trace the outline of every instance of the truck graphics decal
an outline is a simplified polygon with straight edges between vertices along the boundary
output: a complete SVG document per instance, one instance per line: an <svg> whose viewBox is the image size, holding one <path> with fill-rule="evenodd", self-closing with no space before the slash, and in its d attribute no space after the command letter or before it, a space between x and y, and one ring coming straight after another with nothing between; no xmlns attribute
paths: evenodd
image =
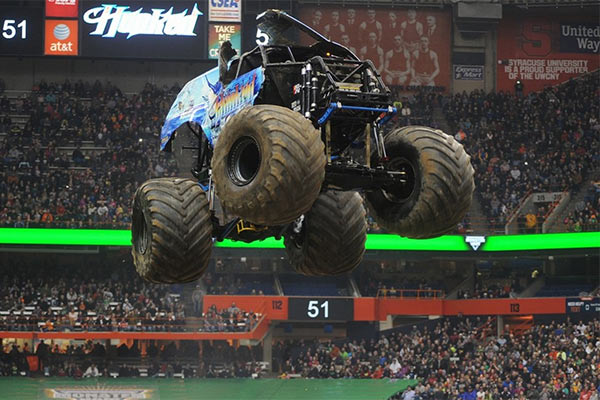
<svg viewBox="0 0 600 400"><path fill-rule="evenodd" d="M217 96L208 112L208 117L203 120L202 127L205 133L211 132L212 140L213 143L217 138L221 128L229 117L233 115L246 106L253 104L262 84L263 79L262 74L262 67L241 76L230 84Z"/></svg>
<svg viewBox="0 0 600 400"><path fill-rule="evenodd" d="M171 138L174 131L180 126L187 122L194 122L200 125L213 146L222 127L228 118L247 106L253 104L261 89L264 79L264 70L260 67L240 76L231 82L225 89L219 80L218 68L214 68L188 82L179 93L168 114L161 131L161 150L163 150Z"/></svg>

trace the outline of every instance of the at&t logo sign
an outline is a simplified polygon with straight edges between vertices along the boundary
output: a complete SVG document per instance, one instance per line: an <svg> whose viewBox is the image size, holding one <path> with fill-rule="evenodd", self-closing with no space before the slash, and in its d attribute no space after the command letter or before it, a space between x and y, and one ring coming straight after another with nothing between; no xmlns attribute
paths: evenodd
<svg viewBox="0 0 600 400"><path fill-rule="evenodd" d="M45 55L78 55L78 25L76 20L55 20L47 19L45 22Z"/></svg>

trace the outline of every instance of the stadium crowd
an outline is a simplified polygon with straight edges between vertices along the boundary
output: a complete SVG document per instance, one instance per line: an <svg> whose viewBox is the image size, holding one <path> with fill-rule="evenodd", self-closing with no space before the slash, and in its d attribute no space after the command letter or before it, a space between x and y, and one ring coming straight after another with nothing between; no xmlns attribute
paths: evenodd
<svg viewBox="0 0 600 400"><path fill-rule="evenodd" d="M70 266L53 266L53 274L48 274L43 265L28 265L22 262L18 270L14 269L14 259L0 260L1 283L0 290L0 330L13 331L139 331L161 332L166 331L224 332L251 331L262 315L249 310L242 310L234 305L219 310L213 305L203 314L199 308L190 305L190 299L184 298L183 285L165 285L149 284L139 277L130 263L110 261L121 268L109 268L96 258L89 258L87 268L74 268Z"/></svg>
<svg viewBox="0 0 600 400"><path fill-rule="evenodd" d="M159 88L149 84L138 94L127 96L111 84L77 82L73 85L67 80L61 84L40 82L29 94L11 101L4 95L0 100L0 132L8 133L0 140L0 158L3 162L0 171L0 227L33 227L102 228L111 227L128 228L130 221L130 206L132 195L139 184L150 177L169 176L176 170L165 154L158 152L158 135L163 119L178 88ZM10 115L25 115L29 117L23 127L11 120Z"/></svg>
<svg viewBox="0 0 600 400"><path fill-rule="evenodd" d="M432 279L402 279L391 281L378 279L367 275L365 280L360 280L359 286L362 296L376 297L380 296L385 297L445 297L445 291L439 288L445 287L442 282Z"/></svg>
<svg viewBox="0 0 600 400"><path fill-rule="evenodd" d="M393 117L393 121L401 126L410 125L420 125L436 127L433 117L433 111L434 105L438 102L441 97L439 93L427 87L417 87L415 91L409 94L404 94L404 88L400 86L389 86L395 100L394 105L399 111L397 115ZM390 129L393 125L386 125L386 129Z"/></svg>
<svg viewBox="0 0 600 400"><path fill-rule="evenodd" d="M147 178L176 175L177 167L169 153L158 152L158 132L172 101L179 89L178 85L168 88L147 84L139 94L125 95L111 83L67 81L60 83L39 82L29 93L12 100L5 95L0 98L0 132L7 133L0 140L0 158L4 162L0 171L0 227L37 227L42 226L97 228L127 228L130 223L130 202L135 189ZM397 124L431 124L434 104L443 104L449 124L471 155L478 179L478 197L493 227L502 227L525 195L533 191L559 191L580 188L584 173L598 161L598 154L590 149L598 148L600 125L597 116L600 109L595 84L599 74L595 73L525 97L502 92L485 94L482 90L448 96L422 88L407 97L392 87L402 112L395 118ZM568 230L585 230L597 224L598 197L593 203L569 216L565 224ZM11 121L14 116L25 116L25 122ZM460 229L468 229L470 224L466 219ZM371 220L371 230L378 231L378 226Z"/></svg>
<svg viewBox="0 0 600 400"><path fill-rule="evenodd" d="M385 333L378 339L320 343L316 340L279 342L274 349L274 354L279 363L277 367L283 377L372 379L392 378L420 380L418 384L396 395L394 399L411 400L447 399L452 400L507 399L547 400L564 399L597 399L600 392L600 322L597 318L586 323L569 321L542 323L521 335L507 332L498 337L490 335L491 321L467 319L454 320L446 319L431 328L414 328L410 331Z"/></svg>
<svg viewBox="0 0 600 400"><path fill-rule="evenodd" d="M471 156L478 182L478 195L484 211L496 227L503 227L522 199L530 192L559 192L580 189L586 172L592 170L599 160L598 154L600 125L598 118L600 107L597 86L599 73L596 72L548 89L522 96L504 92L486 93L477 90L444 98L446 119Z"/></svg>
<svg viewBox="0 0 600 400"><path fill-rule="evenodd" d="M573 211L564 218L563 223L566 231L571 232L594 231L598 231L600 228L598 219L600 210L600 180L594 180L592 187L584 199L577 202Z"/></svg>
<svg viewBox="0 0 600 400"><path fill-rule="evenodd" d="M262 365L257 361L262 355L262 345L233 347L226 341L201 342L189 341L161 343L157 341L150 341L144 348L143 355L136 341L131 347L124 343L117 345L88 340L83 344L76 345L70 344L61 346L43 340L33 349L26 344L22 347L16 344L6 344L0 352L0 376L33 376L37 375L82 378L105 376L124 377L173 377L177 374L182 374L186 378L217 378L248 377L262 372ZM28 356L37 355L37 367L32 370Z"/></svg>

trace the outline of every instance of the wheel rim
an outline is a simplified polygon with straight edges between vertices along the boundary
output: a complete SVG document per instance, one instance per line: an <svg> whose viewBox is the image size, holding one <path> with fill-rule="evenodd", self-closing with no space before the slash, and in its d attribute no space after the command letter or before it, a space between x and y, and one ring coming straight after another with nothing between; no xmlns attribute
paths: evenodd
<svg viewBox="0 0 600 400"><path fill-rule="evenodd" d="M414 164L409 160L405 158L397 158L390 161L387 165L387 170L402 171L405 173L406 184L403 185L387 186L382 187L382 195L389 201L396 203L402 203L408 200L414 192L416 188L416 176Z"/></svg>
<svg viewBox="0 0 600 400"><path fill-rule="evenodd" d="M238 186L245 186L252 182L258 173L261 161L261 155L259 146L255 139L251 137L246 136L237 140L232 147L228 157L227 167L228 173L232 181Z"/></svg>

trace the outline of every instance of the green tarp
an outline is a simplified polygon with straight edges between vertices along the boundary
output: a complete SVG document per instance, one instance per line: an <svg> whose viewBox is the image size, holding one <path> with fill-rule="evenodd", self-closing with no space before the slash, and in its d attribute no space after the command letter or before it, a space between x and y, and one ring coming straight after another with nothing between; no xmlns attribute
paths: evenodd
<svg viewBox="0 0 600 400"><path fill-rule="evenodd" d="M284 380L278 379L211 379L119 378L115 379L107 378L92 379L48 378L0 377L0 399L36 400L57 398L68 399L147 399L176 400L199 399L238 400L330 400L340 399L351 400L385 400L398 391L415 382L410 380L365 380L333 379L321 380L299 379Z"/></svg>

